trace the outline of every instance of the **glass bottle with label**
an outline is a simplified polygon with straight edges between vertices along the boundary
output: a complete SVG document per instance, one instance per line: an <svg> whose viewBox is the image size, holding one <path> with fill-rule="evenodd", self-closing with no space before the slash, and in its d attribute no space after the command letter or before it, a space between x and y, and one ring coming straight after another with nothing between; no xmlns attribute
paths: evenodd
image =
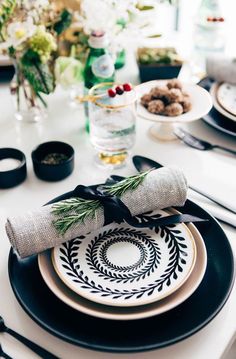
<svg viewBox="0 0 236 359"><path fill-rule="evenodd" d="M195 22L194 39L196 49L207 51L220 51L224 50L225 44L225 29L224 18L222 15L222 13L219 0L202 0L202 1L197 13Z"/></svg>
<svg viewBox="0 0 236 359"><path fill-rule="evenodd" d="M107 49L108 45L108 39L105 33L96 31L92 33L89 39L89 43L90 49L87 60L85 66L84 72L85 86L85 94L87 94L90 88L100 83L107 82L114 82L115 72L114 61L112 57L109 53ZM87 104L85 104L86 128L87 131L89 131L88 108Z"/></svg>

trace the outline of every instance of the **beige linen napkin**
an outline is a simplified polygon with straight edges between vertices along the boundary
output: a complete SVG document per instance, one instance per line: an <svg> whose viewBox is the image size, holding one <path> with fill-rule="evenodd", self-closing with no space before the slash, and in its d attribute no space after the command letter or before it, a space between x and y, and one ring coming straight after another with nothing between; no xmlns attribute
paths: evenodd
<svg viewBox="0 0 236 359"><path fill-rule="evenodd" d="M72 226L64 235L59 234L52 223L57 217L52 212L52 205L47 205L37 210L28 212L16 217L11 217L7 219L6 227L6 231L12 246L22 258L34 254L36 254L70 240L78 236L86 234L100 228L104 225L104 212L102 207L97 210L95 217L77 225ZM179 169L166 167L149 172L146 176L143 181L136 189L125 192L121 197L122 202L128 207L132 215L136 215L157 209L161 209L173 206L183 206L186 200L187 190L187 183L184 175Z"/></svg>

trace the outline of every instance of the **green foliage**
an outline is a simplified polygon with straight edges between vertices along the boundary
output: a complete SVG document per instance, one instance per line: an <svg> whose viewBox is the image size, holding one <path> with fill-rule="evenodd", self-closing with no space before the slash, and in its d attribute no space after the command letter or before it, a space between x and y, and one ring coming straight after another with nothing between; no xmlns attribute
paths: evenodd
<svg viewBox="0 0 236 359"><path fill-rule="evenodd" d="M59 35L63 32L71 25L72 19L72 15L68 10L64 9L61 14L60 16L60 20L54 24L54 27L53 27L57 34Z"/></svg>
<svg viewBox="0 0 236 359"><path fill-rule="evenodd" d="M33 88L37 95L40 92L46 94L53 92L54 88L54 79L49 67L48 64L42 64L40 61L39 55L35 52L33 50L29 49L22 58L21 62L21 66L23 73L25 77Z"/></svg>
<svg viewBox="0 0 236 359"><path fill-rule="evenodd" d="M70 228L74 225L77 225L83 223L88 219L95 219L97 210L102 206L99 200L87 200L79 198L72 198L57 203L52 206L52 214L60 217L52 222L54 226L57 230L59 234L64 235L67 231ZM114 195L119 197L123 195L126 191L135 189L142 183L146 176L150 171L151 170L141 173L137 175L128 177L121 181L113 185L103 187L107 194Z"/></svg>
<svg viewBox="0 0 236 359"><path fill-rule="evenodd" d="M14 10L17 2L16 0L3 0L1 4L0 5L0 31L6 22L10 17Z"/></svg>
<svg viewBox="0 0 236 359"><path fill-rule="evenodd" d="M137 4L137 6L136 6L138 10L142 11L146 11L154 9L154 6L150 5L147 5Z"/></svg>
<svg viewBox="0 0 236 359"><path fill-rule="evenodd" d="M8 53L10 57L14 57L15 53L15 50L13 46L10 46L8 49Z"/></svg>
<svg viewBox="0 0 236 359"><path fill-rule="evenodd" d="M28 49L24 54L22 57L21 62L23 66L30 66L35 63L40 63L40 58L37 52L33 51L32 49Z"/></svg>
<svg viewBox="0 0 236 359"><path fill-rule="evenodd" d="M170 47L162 48L147 48L143 47L145 48L139 48L137 54L139 63L142 64L148 65L149 64L167 64L171 65L178 64L182 63L182 59L180 57L177 53L175 48Z"/></svg>
<svg viewBox="0 0 236 359"><path fill-rule="evenodd" d="M118 196L116 197L121 197L125 192L129 190L131 191L136 189L143 181L147 175L151 170L149 170L133 176L128 177L121 181L109 186L104 186L105 192L111 195Z"/></svg>
<svg viewBox="0 0 236 359"><path fill-rule="evenodd" d="M57 203L53 205L52 213L61 217L53 222L53 223L58 232L63 235L71 226L83 223L87 219L92 219L96 217L96 212L101 206L100 202L96 200L87 200L79 198L70 198L72 199L65 200Z"/></svg>
<svg viewBox="0 0 236 359"><path fill-rule="evenodd" d="M70 227L86 222L84 220L95 219L97 210L101 207L100 201L96 200L88 200L76 197L78 198L72 198L56 203L52 207L52 214L60 217L52 222L59 234L64 235ZM151 170L140 173L137 175L128 177L121 181L112 185L103 187L106 193L114 196L121 197L125 192L129 190L131 191L136 189L143 181L147 175Z"/></svg>
<svg viewBox="0 0 236 359"><path fill-rule="evenodd" d="M142 4L141 2L136 5L136 8L141 11L146 11L154 9L154 6L151 4ZM162 3L166 3L174 6L178 5L179 1L180 0L160 0L157 2Z"/></svg>
<svg viewBox="0 0 236 359"><path fill-rule="evenodd" d="M55 40L53 36L50 32L43 30L45 29L38 28L35 33L29 40L30 47L33 51L39 55L41 62L45 63L49 60L51 53L57 49L57 45Z"/></svg>

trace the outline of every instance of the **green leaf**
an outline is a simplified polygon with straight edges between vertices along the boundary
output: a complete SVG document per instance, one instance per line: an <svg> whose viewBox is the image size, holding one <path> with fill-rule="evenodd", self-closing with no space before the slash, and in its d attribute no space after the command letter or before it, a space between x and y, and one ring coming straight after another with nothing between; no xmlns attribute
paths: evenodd
<svg viewBox="0 0 236 359"><path fill-rule="evenodd" d="M117 20L117 25L120 25L123 29L127 24L127 20L123 18L121 18Z"/></svg>
<svg viewBox="0 0 236 359"><path fill-rule="evenodd" d="M37 53L30 49L26 52L22 58L21 62L21 66L23 73L25 77L33 88L37 95L40 92L46 94L52 93L55 87L54 79L49 67L48 64L42 64Z"/></svg>
<svg viewBox="0 0 236 359"><path fill-rule="evenodd" d="M154 6L150 5L145 5L137 4L137 6L136 6L138 10L142 11L146 11L154 9Z"/></svg>
<svg viewBox="0 0 236 359"><path fill-rule="evenodd" d="M106 193L107 193L114 196L120 197L126 192L129 190L135 190L143 181L147 175L152 169L141 173L140 174L128 177L123 180L112 185L108 185L103 187Z"/></svg>
<svg viewBox="0 0 236 359"><path fill-rule="evenodd" d="M162 36L162 34L155 34L147 36L149 38L158 38Z"/></svg>
<svg viewBox="0 0 236 359"><path fill-rule="evenodd" d="M1 2L0 7L0 31L2 28L9 19L11 15L14 11L16 6L17 1L15 0L5 0Z"/></svg>
<svg viewBox="0 0 236 359"><path fill-rule="evenodd" d="M96 216L97 211L101 206L100 200L92 200L84 199L78 197L72 198L53 204L51 213L58 218L52 221L52 223L60 235L64 235L72 226L81 224L85 222L85 220L94 219ZM119 197L123 195L127 190L133 190L137 188L143 181L147 175L151 170L132 176L128 177L121 181L110 186L104 186L103 188L107 194L114 195Z"/></svg>
<svg viewBox="0 0 236 359"><path fill-rule="evenodd" d="M98 200L87 200L79 198L70 198L72 199L65 200L57 203L52 206L52 213L57 216L59 216L59 218L53 221L53 224L57 230L59 234L65 234L70 227L83 223L88 219L92 219L96 217L96 211L100 208L101 204Z"/></svg>
<svg viewBox="0 0 236 359"><path fill-rule="evenodd" d="M52 75L47 64L32 64L31 66L27 66L23 67L23 72L25 77L29 82L30 84L34 89L36 93L41 92L45 94L48 94L54 91L54 80Z"/></svg>
<svg viewBox="0 0 236 359"><path fill-rule="evenodd" d="M38 63L39 65L40 61L40 58L38 54L39 53L37 53L31 49L28 49L24 54L22 57L21 62L23 66L31 66L33 62L34 63Z"/></svg>
<svg viewBox="0 0 236 359"><path fill-rule="evenodd" d="M14 57L15 53L15 50L13 46L10 46L8 49L8 53L10 57Z"/></svg>
<svg viewBox="0 0 236 359"><path fill-rule="evenodd" d="M72 15L68 10L64 9L61 14L60 16L60 20L54 24L54 29L59 36L63 31L64 31L71 25L72 19Z"/></svg>

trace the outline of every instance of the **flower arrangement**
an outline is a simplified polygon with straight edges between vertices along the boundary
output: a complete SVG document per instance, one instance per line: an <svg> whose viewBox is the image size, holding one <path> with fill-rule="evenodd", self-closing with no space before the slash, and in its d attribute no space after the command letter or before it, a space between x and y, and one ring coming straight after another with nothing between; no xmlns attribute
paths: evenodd
<svg viewBox="0 0 236 359"><path fill-rule="evenodd" d="M78 9L69 10L65 0L12 0L1 0L0 7L0 53L7 54L14 60L16 75L11 87L11 93L16 96L17 111L20 119L21 101L22 96L26 103L26 113L32 108L35 110L40 107L36 104L40 101L46 108L46 102L42 95L47 95L54 91L56 83L60 83L64 87L74 86L83 80L83 68L81 62L85 63L89 47L88 38L92 31L105 31L110 37L110 51L115 58L123 49L125 40L129 39L140 38L143 29L150 25L150 19L155 22L155 15L149 12L155 11L157 3L164 2L172 3L176 0L127 0L123 1L115 0L78 0Z"/></svg>
<svg viewBox="0 0 236 359"><path fill-rule="evenodd" d="M29 108L33 107L37 108L36 103L38 98L45 107L46 103L41 94L47 95L53 91L55 87L54 67L55 61L58 56L57 49L60 36L71 24L72 20L72 14L66 9L60 11L56 10L53 3L46 0L3 0L0 6L0 51L10 56L14 62L16 70L16 76L11 89L12 92L17 94L17 98L18 110L20 110L20 93L22 88Z"/></svg>
<svg viewBox="0 0 236 359"><path fill-rule="evenodd" d="M75 55L83 62L85 62L89 46L88 45L88 39L90 34L94 31L102 31L107 33L110 38L110 52L116 57L123 48L128 38L132 42L141 37L146 37L145 33L148 27L152 29L152 25L156 22L156 18L155 14L158 9L158 4L161 3L166 2L173 5L178 0L127 0L123 1L115 0L80 0L78 9L74 13L74 20L72 26L65 33L65 44L67 41L67 51L69 52L70 47L68 43L76 45L77 54ZM160 34L152 34L151 37L160 36Z"/></svg>

